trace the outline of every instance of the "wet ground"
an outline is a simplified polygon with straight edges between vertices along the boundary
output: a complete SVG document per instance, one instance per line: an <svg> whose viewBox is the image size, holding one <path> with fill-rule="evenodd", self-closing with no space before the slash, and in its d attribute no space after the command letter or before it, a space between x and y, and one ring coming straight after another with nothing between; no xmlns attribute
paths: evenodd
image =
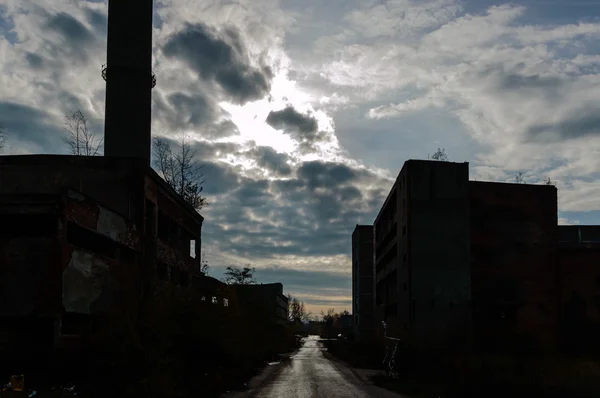
<svg viewBox="0 0 600 398"><path fill-rule="evenodd" d="M389 398L401 396L375 386L360 377L360 373L351 369L341 362L335 360L327 354L322 342L317 336L310 336L304 342L303 346L294 354L278 363L272 365L249 383L247 391L225 394L227 398L255 397L276 398L309 398L376 397Z"/></svg>

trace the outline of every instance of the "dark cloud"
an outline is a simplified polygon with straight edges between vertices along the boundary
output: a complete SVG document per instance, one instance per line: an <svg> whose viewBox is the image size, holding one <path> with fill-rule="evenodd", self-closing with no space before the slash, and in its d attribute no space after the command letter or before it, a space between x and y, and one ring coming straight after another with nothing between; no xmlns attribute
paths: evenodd
<svg viewBox="0 0 600 398"><path fill-rule="evenodd" d="M168 99L169 104L174 108L174 115L173 115L180 124L180 127L198 127L214 119L216 115L215 107L209 101L206 97L199 93L192 94L177 93L169 95Z"/></svg>
<svg viewBox="0 0 600 398"><path fill-rule="evenodd" d="M268 192L270 184L268 180L250 180L244 184L243 184L232 193L233 197L235 197L240 205L246 207L255 207L262 206L269 202L272 198L272 195Z"/></svg>
<svg viewBox="0 0 600 398"><path fill-rule="evenodd" d="M44 61L42 57L36 54L30 52L26 52L25 58L31 68L36 69L40 69L43 67Z"/></svg>
<svg viewBox="0 0 600 398"><path fill-rule="evenodd" d="M242 104L249 101L262 98L269 93L272 73L268 66L258 69L251 66L240 36L234 28L230 27L225 29L222 34L214 29L202 24L187 24L185 28L171 36L163 48L164 54L168 57L182 59L206 81L214 81L234 100Z"/></svg>
<svg viewBox="0 0 600 398"><path fill-rule="evenodd" d="M61 34L63 37L71 42L83 45L93 40L94 38L91 32L80 22L72 16L63 12L54 15L49 18L47 24L47 28L54 30Z"/></svg>
<svg viewBox="0 0 600 398"><path fill-rule="evenodd" d="M205 126L199 131L203 137L210 139L216 139L228 137L241 134L240 133L235 123L230 120L224 120L219 122L215 122L207 126Z"/></svg>
<svg viewBox="0 0 600 398"><path fill-rule="evenodd" d="M292 174L292 167L288 164L289 156L283 153L276 152L272 147L265 146L254 147L248 154L257 162L257 165L282 176L286 176Z"/></svg>
<svg viewBox="0 0 600 398"><path fill-rule="evenodd" d="M106 36L107 32L108 22L107 15L96 10L86 9L85 12L87 20L93 27L98 34Z"/></svg>
<svg viewBox="0 0 600 398"><path fill-rule="evenodd" d="M288 106L282 110L276 111L270 111L265 122L274 128L284 130L289 129L293 129L303 133L309 134L317 132L318 125L316 119L308 115L304 115L295 110L292 106Z"/></svg>
<svg viewBox="0 0 600 398"><path fill-rule="evenodd" d="M226 163L214 161L208 162L200 161L204 175L205 182L204 185L204 193L208 195L216 195L228 192L238 186L240 180L238 174Z"/></svg>
<svg viewBox="0 0 600 398"><path fill-rule="evenodd" d="M239 144L233 143L218 142L202 141L197 141L192 143L193 147L197 154L198 158L200 162L206 161L213 160L220 156L224 154L236 154L240 153L241 147Z"/></svg>
<svg viewBox="0 0 600 398"><path fill-rule="evenodd" d="M55 54L59 54L65 57L65 59L75 59L81 61L86 61L88 57L87 53L91 47L95 47L96 41L94 35L80 22L72 16L66 13L59 13L57 14L48 16L47 22L45 26L49 31L57 32L61 37L61 42L57 44L55 43L48 43Z"/></svg>
<svg viewBox="0 0 600 398"><path fill-rule="evenodd" d="M315 144L321 142L327 142L330 138L326 132L318 131L318 124L316 119L310 115L306 115L299 112L291 106L288 106L282 110L276 111L271 111L266 118L266 123L276 129L286 132L300 144L300 150L305 153L314 151L316 149Z"/></svg>
<svg viewBox="0 0 600 398"><path fill-rule="evenodd" d="M285 268L275 265L269 267L257 268L255 274L257 280L261 283L270 283L279 282L283 283L286 292L303 293L315 292L315 290L324 289L331 291L335 290L346 291L351 288L351 275L345 273L318 271L309 271ZM218 278L222 277L226 269L225 267L211 266L210 273Z"/></svg>
<svg viewBox="0 0 600 398"><path fill-rule="evenodd" d="M343 164L328 162L316 161L312 161L301 164L303 165L298 170L298 177L304 181L309 188L313 189L321 187L333 187L345 184L351 182L359 177L359 173L347 166Z"/></svg>
<svg viewBox="0 0 600 398"><path fill-rule="evenodd" d="M43 147L49 152L62 146L60 139L62 133L60 129L56 127L50 115L38 109L16 103L0 101L0 124L4 126L9 135L9 141L18 141L24 143L34 143Z"/></svg>
<svg viewBox="0 0 600 398"><path fill-rule="evenodd" d="M168 95L166 98L159 92L153 95L152 112L154 117L164 122L168 126L169 130L174 132L192 129L206 139L216 139L235 135L239 135L239 131L234 123L230 120L219 120L225 115L213 98L209 97L198 91L192 94L188 93L179 92Z"/></svg>
<svg viewBox="0 0 600 398"><path fill-rule="evenodd" d="M536 75L529 75L509 74L502 77L501 82L502 87L507 90L536 89L557 89L563 87L567 81L563 78L555 77L547 77Z"/></svg>
<svg viewBox="0 0 600 398"><path fill-rule="evenodd" d="M600 135L600 108L590 108L588 109L583 109L573 114L567 118L556 123L543 123L532 126L528 129L526 139L536 141L550 141L574 139L592 135Z"/></svg>
<svg viewBox="0 0 600 398"><path fill-rule="evenodd" d="M285 255L323 256L347 253L349 249L349 237L356 224L372 222L387 193L386 189L363 189L361 184L389 184L379 177L364 170L355 170L343 164L314 161L301 164L290 178L269 181L241 178L236 188L219 197L219 201L205 211L211 222L206 224L205 241L208 246L217 245L221 251L248 258L274 258ZM371 195L382 195L375 198Z"/></svg>

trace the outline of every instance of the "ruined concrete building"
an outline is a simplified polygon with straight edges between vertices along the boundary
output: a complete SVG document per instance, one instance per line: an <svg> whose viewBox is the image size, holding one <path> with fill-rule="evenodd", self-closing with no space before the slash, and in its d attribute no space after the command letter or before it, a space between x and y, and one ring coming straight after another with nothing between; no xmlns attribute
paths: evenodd
<svg viewBox="0 0 600 398"><path fill-rule="evenodd" d="M589 348L600 327L600 226L557 226L557 189L553 186L468 181L468 163L409 160L404 165L374 224L375 278L375 307L377 321L387 320L389 330L418 349L445 348L496 350L550 350L584 341Z"/></svg>
<svg viewBox="0 0 600 398"><path fill-rule="evenodd" d="M152 0L134 2L109 1L108 62L103 74L107 80L105 136L105 157L38 155L0 156L0 348L10 349L57 347L72 341L93 327L94 314L99 316L135 310L157 280L168 279L185 286L200 270L202 216L179 196L150 166L150 101L154 78L151 71Z"/></svg>

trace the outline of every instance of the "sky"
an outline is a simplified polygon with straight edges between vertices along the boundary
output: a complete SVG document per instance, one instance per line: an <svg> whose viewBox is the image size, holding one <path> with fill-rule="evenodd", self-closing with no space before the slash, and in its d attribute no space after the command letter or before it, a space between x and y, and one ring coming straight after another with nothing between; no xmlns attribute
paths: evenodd
<svg viewBox="0 0 600 398"><path fill-rule="evenodd" d="M299 297L314 314L329 308L351 309L351 234L356 224L371 224L406 159L425 159L439 147L445 149L451 161L469 162L472 180L513 182L515 173L523 172L527 183L539 183L548 176L558 184L560 224L600 224L600 0L526 0L508 3L483 0L328 0L154 0L153 69L158 81L153 91L152 134L168 138L187 134L199 153L206 179L205 192L212 205L201 211L205 219L202 248L211 267L209 274L220 279L226 266L252 265L258 282L283 282L285 292ZM107 1L43 0L0 0L0 123L10 133L3 154L69 153L60 138L65 115L81 108L96 135L103 135L105 85L100 70L106 59Z"/></svg>

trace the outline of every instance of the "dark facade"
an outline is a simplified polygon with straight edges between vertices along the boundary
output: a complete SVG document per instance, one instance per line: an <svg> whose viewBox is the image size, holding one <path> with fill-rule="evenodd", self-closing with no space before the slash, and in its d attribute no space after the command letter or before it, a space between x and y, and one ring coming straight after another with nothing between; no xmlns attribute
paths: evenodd
<svg viewBox="0 0 600 398"><path fill-rule="evenodd" d="M367 340L375 336L375 323L374 280L373 281L374 272L373 263L374 259L373 225L357 225L352 236L352 246L353 250L352 259L353 266L352 280L353 298L352 313L354 317L354 323L353 325L355 338L359 340Z"/></svg>
<svg viewBox="0 0 600 398"><path fill-rule="evenodd" d="M264 316L263 322L273 323L284 326L288 322L288 299L283 293L283 285L280 283L271 283L268 284L234 285L236 298L239 305L245 312Z"/></svg>
<svg viewBox="0 0 600 398"><path fill-rule="evenodd" d="M600 332L600 226L558 226L559 243L557 254L560 285L560 304L561 346L566 349L581 352L591 352L600 353L600 343L598 339Z"/></svg>
<svg viewBox="0 0 600 398"><path fill-rule="evenodd" d="M0 322L2 340L6 347L15 346L14 342L29 338L44 341L46 346L55 346L89 331L94 317L133 310L140 305L144 292L150 291L157 280L169 278L178 284L187 285L192 275L200 272L202 216L183 201L153 170L134 159L97 157L30 155L28 156L0 156L0 224L4 226L0 234ZM19 334L24 325L38 325L39 336Z"/></svg>
<svg viewBox="0 0 600 398"><path fill-rule="evenodd" d="M482 182L470 182L471 230L471 268L473 315L475 339L477 346L482 349L503 349L507 347L529 349L542 349L555 346L558 336L557 240L557 192L555 186Z"/></svg>
<svg viewBox="0 0 600 398"><path fill-rule="evenodd" d="M375 282L376 324L385 319L388 325L388 334L400 337L416 349L457 348L473 347L479 350L546 351L584 341L589 348L600 324L600 227L592 226L557 227L557 192L555 186L468 181L468 163L458 163L408 160L404 165L374 224L375 236Z"/></svg>
<svg viewBox="0 0 600 398"><path fill-rule="evenodd" d="M468 202L468 163L459 163L409 160L404 165L375 222L375 270L377 323L384 320L388 325L388 334L410 341L413 347L461 347L470 330L469 302L470 298Z"/></svg>

